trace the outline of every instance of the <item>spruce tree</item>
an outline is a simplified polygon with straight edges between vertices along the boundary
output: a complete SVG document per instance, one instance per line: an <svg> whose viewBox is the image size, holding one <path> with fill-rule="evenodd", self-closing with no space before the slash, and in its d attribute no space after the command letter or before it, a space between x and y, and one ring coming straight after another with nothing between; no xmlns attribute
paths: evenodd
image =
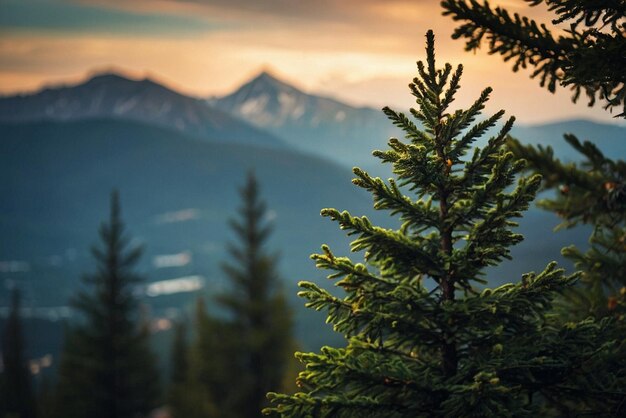
<svg viewBox="0 0 626 418"><path fill-rule="evenodd" d="M278 274L276 270L277 256L267 252L265 246L273 227L268 222L266 205L260 197L258 184L254 174L249 172L245 186L240 191L242 205L239 209L239 217L230 221L231 228L235 232L238 242L227 247L232 260L223 264L223 268L231 284L230 291L219 296L218 301L227 311L230 318L227 325L234 338L231 352L235 359L230 375L237 379L231 382L230 391L234 393L233 416L249 418L261 415L261 410L266 404L266 395L269 391L281 389L284 376L287 371L293 347L291 311L288 306L281 288Z"/></svg>
<svg viewBox="0 0 626 418"><path fill-rule="evenodd" d="M36 414L35 398L33 394L31 376L27 358L24 353L25 347L20 314L21 302L19 289L13 289L11 297L11 307L2 336L2 363L3 369L0 375L0 417L29 418L34 418Z"/></svg>
<svg viewBox="0 0 626 418"><path fill-rule="evenodd" d="M584 91L593 105L596 97L603 100L607 109L626 105L626 5L625 1L545 0L529 0L529 5L536 6L543 3L556 15L552 22L556 30L559 24L569 24L569 29L556 37L548 27L516 14L512 16L503 8L492 9L487 2L456 0L446 0L442 2L446 14L464 23L455 30L453 37L466 39L466 50L476 50L487 37L489 51L515 61L514 71L521 67L532 67L532 77L540 77L542 86L554 91L558 85L570 86L574 91L573 101ZM564 305L565 318L593 316L616 318L618 327L626 330L624 319L626 312L626 162L606 157L591 141L581 142L574 134L565 134L565 140L582 156L582 163L564 163L555 156L551 147L523 145L520 141L511 140L510 146L515 155L528 161L530 169L544 176L543 188L556 191L554 197L540 201L539 206L554 212L564 220L558 228L570 228L580 224L591 225L590 247L586 252L571 246L562 250L563 255L572 260L577 268L583 271L582 286L568 291ZM626 118L626 111L616 116Z"/></svg>
<svg viewBox="0 0 626 418"><path fill-rule="evenodd" d="M132 418L145 416L157 405L159 378L156 371L155 358L149 347L149 332L138 323L137 302L132 289L142 280L133 270L142 252L140 247L129 248L129 240L121 218L118 192L113 192L111 196L110 219L99 228L101 246L91 248L97 265L95 273L85 276L84 281L90 291L81 291L72 302L73 306L83 317L83 322L67 329L60 365L56 404L57 416L67 418Z"/></svg>
<svg viewBox="0 0 626 418"><path fill-rule="evenodd" d="M377 151L373 154L393 166L394 179L384 182L355 167L355 184L373 194L374 208L398 215L401 225L398 230L376 227L365 217L358 217L331 208L321 212L355 237L350 250L364 253L364 263L356 263L323 245L321 254L312 255L318 267L327 270L346 295L340 298L310 282L300 283L309 308L328 311L328 322L347 339L347 348L324 347L320 353L296 354L306 367L297 380L302 392L292 395L269 393L274 406L265 411L287 417L502 417L569 416L574 413L601 416L623 413L623 395L613 388L614 376L609 371L595 379L594 369L604 364L615 344L608 339L607 321L586 320L561 325L552 321L549 313L555 296L575 283L576 276L567 276L551 262L541 273L527 273L519 281L491 289L477 290L486 268L509 258L509 248L523 239L511 230L534 197L540 183L540 176L519 177L525 164L504 147L514 119L510 118L482 149L472 148L473 142L496 124L503 111L475 123L491 93L488 87L467 110L449 111L460 82L463 66L436 68L433 32L427 32L426 63L418 61L418 75L409 86L418 106L410 114L425 127L421 131L409 117L385 107L384 113L405 132L405 141L392 138L387 151Z"/></svg>

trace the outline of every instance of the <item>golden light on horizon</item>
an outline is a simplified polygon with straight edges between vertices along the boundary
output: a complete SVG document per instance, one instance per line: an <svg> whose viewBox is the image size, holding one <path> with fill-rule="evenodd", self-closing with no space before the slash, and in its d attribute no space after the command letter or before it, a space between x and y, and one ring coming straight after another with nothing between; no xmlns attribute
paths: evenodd
<svg viewBox="0 0 626 418"><path fill-rule="evenodd" d="M38 89L45 85L76 83L95 71L115 69L137 78L148 76L184 93L202 97L226 94L264 68L269 68L280 77L306 91L329 94L355 105L410 105L410 97L406 92L406 85L414 75L415 61L423 57L423 37L427 29L434 29L437 37L437 54L439 62L463 63L465 67L464 91L460 103L471 100L487 85L494 87L494 107L508 109L524 122L535 122L572 117L587 117L615 123L611 116L597 106L590 110L585 103L571 104L569 91L560 89L555 96L547 93L524 73L513 74L510 65L483 52L472 54L464 52L462 42L450 39L455 22L441 15L439 1L410 2L402 0L383 2L368 0L363 2L323 0L316 9L312 2L302 2L288 10L279 9L280 1L259 5L248 0L229 2L222 0L203 3L188 2L135 0L128 2L104 2L84 0L73 4L111 9L118 13L127 11L135 16L163 17L166 26L169 16L192 18L208 24L190 33L171 29L147 31L82 29L12 28L0 27L0 94L11 94ZM518 6L524 2L499 1L513 11L527 12L530 8ZM541 9L531 9L531 17L549 19Z"/></svg>

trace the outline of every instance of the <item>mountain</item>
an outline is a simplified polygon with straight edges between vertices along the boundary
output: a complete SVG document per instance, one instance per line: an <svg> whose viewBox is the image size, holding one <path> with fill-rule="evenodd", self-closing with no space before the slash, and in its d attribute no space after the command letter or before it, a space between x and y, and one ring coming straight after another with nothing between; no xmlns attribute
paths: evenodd
<svg viewBox="0 0 626 418"><path fill-rule="evenodd" d="M403 137L402 132L395 128L380 110L366 107L354 107L334 99L306 93L280 80L267 72L263 72L228 95L208 101L211 105L260 128L268 130L295 148L328 158L351 167L357 165L383 176L389 176L371 155L371 150L384 148L389 137ZM592 140L609 155L626 155L626 127L581 120L572 120L545 124L532 125L516 124L511 134L524 142L553 146L556 155L566 160L576 160L580 157L562 139L563 133L570 132L578 135L580 139Z"/></svg>
<svg viewBox="0 0 626 418"><path fill-rule="evenodd" d="M149 79L133 80L114 73L106 73L95 76L84 83L72 86L51 87L32 94L4 97L0 97L0 122L9 123L21 123L45 120L56 121L73 121L94 118L117 118L146 123L175 130L195 138L217 141L245 143L269 147L285 147L284 143L273 135L232 117L227 113L211 107L203 100L189 97L174 91Z"/></svg>
<svg viewBox="0 0 626 418"><path fill-rule="evenodd" d="M392 125L381 111L366 107L354 107L333 99L306 93L278 79L267 72L263 72L228 95L208 101L214 106L278 136L290 145L298 149L328 158L348 166L361 165L368 167L376 163L371 154L372 150L384 148L388 138L399 134L398 130Z"/></svg>

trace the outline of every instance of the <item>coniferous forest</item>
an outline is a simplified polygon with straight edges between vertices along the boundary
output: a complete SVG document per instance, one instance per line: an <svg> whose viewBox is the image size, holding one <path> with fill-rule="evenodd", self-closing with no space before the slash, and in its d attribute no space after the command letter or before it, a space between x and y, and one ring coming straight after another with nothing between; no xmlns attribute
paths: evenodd
<svg viewBox="0 0 626 418"><path fill-rule="evenodd" d="M267 70L228 95L187 95L147 77L139 80L112 72L92 76L85 83L43 87L35 93L0 94L0 418L251 418L264 416L302 418L515 417L626 417L626 5L625 1L535 0L490 3L482 0L444 0L417 6L402 2L327 2L328 10L307 1L293 5L248 2L127 6L19 4L9 0L0 27L10 35L0 49L20 54L16 38L50 29L63 46L62 30L87 31L57 16L83 16L91 25L92 58L123 38L109 35L129 24L128 37L145 43L131 55L147 61L153 40L174 39L182 66L186 44L207 41L213 31L224 47L260 30L257 45L228 51L243 60L265 54L276 61L289 56L281 23L317 22L334 34L324 54L342 53L362 65L361 43L349 38L347 28L369 15L372 32L431 10L451 31L421 27L416 68L405 93L414 104L407 111L391 103L379 110L304 91L305 80L328 64L305 61L301 84L285 82ZM593 118L529 125L506 109L522 102L537 103L566 91L568 106L582 103ZM16 54L9 73L0 59L0 89L8 79L19 82L37 71ZM384 57L404 56L391 31L365 43L370 54L384 46ZM476 68L487 68L503 62L508 73L477 87ZM502 98L490 84L528 82L534 87ZM320 56L308 28L304 28L305 40L295 56ZM323 81L338 88L359 84L327 77ZM337 74L347 64L336 56L328 65ZM39 63L46 49L26 49ZM598 111L611 123L596 122Z"/></svg>

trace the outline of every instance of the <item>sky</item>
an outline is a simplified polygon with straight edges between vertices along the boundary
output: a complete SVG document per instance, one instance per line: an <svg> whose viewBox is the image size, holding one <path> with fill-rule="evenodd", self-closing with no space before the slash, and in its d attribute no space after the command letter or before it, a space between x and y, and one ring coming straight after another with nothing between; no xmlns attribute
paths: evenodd
<svg viewBox="0 0 626 418"><path fill-rule="evenodd" d="M457 106L470 104L486 86L494 89L488 112L504 109L523 123L537 123L581 117L611 123L623 123L599 106L588 108L584 100L577 104L570 103L571 93L563 88L551 95L525 73L513 73L510 65L484 51L465 53L463 42L450 39L455 24L450 17L444 17L438 0L0 0L0 95L33 91L43 86L77 83L98 72L116 70L134 77L150 77L184 93L202 97L227 94L261 71L266 70L308 92L328 95L355 105L381 106L388 105L404 110L414 104L406 86L416 74L415 62L424 58L425 33L429 28L435 31L438 63L463 64L465 69ZM491 2L549 24L551 15L543 9L530 7L522 0L500 0Z"/></svg>

